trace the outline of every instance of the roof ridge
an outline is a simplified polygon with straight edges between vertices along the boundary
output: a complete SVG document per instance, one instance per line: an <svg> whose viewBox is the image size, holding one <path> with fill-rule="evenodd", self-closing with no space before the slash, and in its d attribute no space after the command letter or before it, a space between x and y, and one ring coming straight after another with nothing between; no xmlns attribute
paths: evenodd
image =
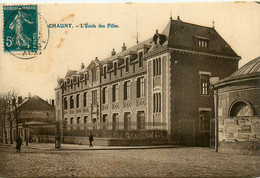
<svg viewBox="0 0 260 178"><path fill-rule="evenodd" d="M191 23L180 20L181 21L175 20L172 19L172 21L177 22L185 23L186 24L196 26L207 28L211 29L215 29L212 27L202 25L194 24L196 23Z"/></svg>

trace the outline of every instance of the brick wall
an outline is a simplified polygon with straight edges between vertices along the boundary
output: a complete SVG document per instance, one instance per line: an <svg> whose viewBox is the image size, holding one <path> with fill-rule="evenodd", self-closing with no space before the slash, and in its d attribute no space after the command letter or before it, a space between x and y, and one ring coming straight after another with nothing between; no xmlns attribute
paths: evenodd
<svg viewBox="0 0 260 178"><path fill-rule="evenodd" d="M171 117L172 139L178 139L187 140L188 144L209 145L209 132L201 132L200 127L200 115L199 108L206 108L210 110L210 117L214 119L214 112L213 91L211 90L209 91L209 95L203 96L200 93L200 76L199 71L211 73L211 76L220 77L220 79L224 78L230 75L237 70L238 64L238 60L224 59L219 59L207 56L199 56L175 53L171 52Z"/></svg>

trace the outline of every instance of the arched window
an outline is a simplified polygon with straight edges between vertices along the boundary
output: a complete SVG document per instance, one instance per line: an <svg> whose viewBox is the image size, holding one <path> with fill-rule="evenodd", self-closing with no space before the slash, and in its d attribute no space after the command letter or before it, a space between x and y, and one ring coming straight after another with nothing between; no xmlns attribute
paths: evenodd
<svg viewBox="0 0 260 178"><path fill-rule="evenodd" d="M237 101L239 102L235 102L231 107L230 112L230 116L235 117L249 116L253 116L253 110L251 106L247 103L242 101Z"/></svg>

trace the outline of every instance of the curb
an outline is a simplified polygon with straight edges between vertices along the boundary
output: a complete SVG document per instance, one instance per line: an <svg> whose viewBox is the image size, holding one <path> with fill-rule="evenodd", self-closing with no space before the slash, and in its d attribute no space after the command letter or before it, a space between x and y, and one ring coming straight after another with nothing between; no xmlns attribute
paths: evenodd
<svg viewBox="0 0 260 178"><path fill-rule="evenodd" d="M180 146L160 146L156 147L124 147L112 148L106 147L108 148L80 148L82 149L76 148L45 148L47 149L42 148L28 147L24 147L27 149L41 150L50 151L104 151L121 150L136 150L153 149L163 149L176 148L180 148Z"/></svg>

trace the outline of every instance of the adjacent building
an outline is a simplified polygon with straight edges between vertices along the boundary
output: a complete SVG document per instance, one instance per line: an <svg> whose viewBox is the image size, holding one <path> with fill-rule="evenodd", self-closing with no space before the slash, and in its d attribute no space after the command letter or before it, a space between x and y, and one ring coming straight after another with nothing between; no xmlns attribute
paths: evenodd
<svg viewBox="0 0 260 178"><path fill-rule="evenodd" d="M218 121L218 130L217 128L219 138L220 148L229 148L254 151L259 149L260 129L260 56L246 64L230 76L214 84L216 104L216 117Z"/></svg>
<svg viewBox="0 0 260 178"><path fill-rule="evenodd" d="M10 110L4 118L6 119L5 126L5 132L3 132L3 138L8 140L8 141L12 140L16 141L16 120L18 123L18 134L22 139L23 141L35 139L34 137L41 135L55 135L55 124L54 99L49 103L38 96L34 95L35 96L30 96L26 98L18 97L17 106L16 113L17 111L17 121L14 117L14 104L13 102ZM9 124L12 119L12 125Z"/></svg>
<svg viewBox="0 0 260 178"><path fill-rule="evenodd" d="M63 133L68 134L74 131L81 135L90 131L100 137L116 137L128 139L152 139L169 140L173 142L196 145L209 145L210 135L210 120L214 118L214 109L213 92L210 88L209 78L214 77L225 78L238 69L238 62L240 58L232 49L228 43L220 36L214 28L197 25L181 21L178 16L177 20L170 20L164 30L159 33L157 29L155 34L149 39L139 43L133 47L127 48L124 43L120 52L117 54L113 48L110 57L100 60L96 58L86 68L83 63L80 70L69 70L64 78L58 78L58 85L55 89L56 99L56 118L63 123Z"/></svg>

